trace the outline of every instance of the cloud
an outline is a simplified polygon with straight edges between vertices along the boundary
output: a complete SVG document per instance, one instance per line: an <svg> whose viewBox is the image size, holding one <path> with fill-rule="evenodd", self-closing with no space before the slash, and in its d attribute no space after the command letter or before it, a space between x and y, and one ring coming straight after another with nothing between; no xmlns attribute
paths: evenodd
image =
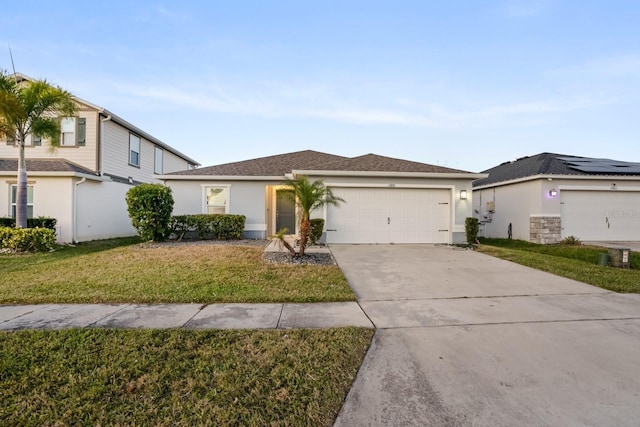
<svg viewBox="0 0 640 427"><path fill-rule="evenodd" d="M371 100L369 94L362 94L359 102L348 101L335 94L333 89L321 90L322 85L302 85L308 90L299 92L291 87L285 92L273 87L231 88L223 89L220 85L212 84L199 87L180 88L161 85L140 85L122 84L116 86L117 92L136 104L163 106L169 109L178 109L190 108L196 111L268 118L293 118L320 119L354 124L392 125L437 128L478 128L512 126L525 126L549 120L555 115L574 111L594 108L613 103L614 99L587 95L538 100L528 100L512 103L478 103L464 106L438 103L420 103L404 97L399 101ZM384 107L363 106L363 102L372 105L384 105Z"/></svg>

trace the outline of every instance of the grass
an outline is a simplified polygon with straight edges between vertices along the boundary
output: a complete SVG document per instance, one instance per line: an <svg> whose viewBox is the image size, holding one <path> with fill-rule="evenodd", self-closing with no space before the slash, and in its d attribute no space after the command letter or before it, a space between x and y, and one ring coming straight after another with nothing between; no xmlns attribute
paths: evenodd
<svg viewBox="0 0 640 427"><path fill-rule="evenodd" d="M16 255L12 254L0 254L0 304L65 303L105 303L109 302L154 303L282 302L310 302L355 301L355 296L338 266L290 265L271 264L261 259L263 248L246 246L206 245L172 246L142 244L135 237L85 243L72 247L64 247L54 252Z"/></svg>
<svg viewBox="0 0 640 427"><path fill-rule="evenodd" d="M373 331L368 329L341 328L322 330L261 331L110 330L91 329L81 330L0 332L0 425L244 425L248 426L279 425L304 426L309 425L330 426L334 421L372 338Z"/></svg>
<svg viewBox="0 0 640 427"><path fill-rule="evenodd" d="M543 245L518 240L498 239L480 239L481 243L477 251L561 276L606 289L617 292L640 293L640 254L631 252L631 269L597 266L598 254L606 252L606 248L591 246Z"/></svg>

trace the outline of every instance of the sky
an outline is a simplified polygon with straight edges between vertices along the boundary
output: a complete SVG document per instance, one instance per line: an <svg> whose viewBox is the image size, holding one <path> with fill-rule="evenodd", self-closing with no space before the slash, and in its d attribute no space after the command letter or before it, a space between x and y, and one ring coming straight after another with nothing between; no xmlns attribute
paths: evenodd
<svg viewBox="0 0 640 427"><path fill-rule="evenodd" d="M17 1L0 0L0 69L11 71L10 45L17 72L58 85L78 97L105 108L206 166L308 149L351 157L370 153L478 172L517 158L546 152L640 162L640 1L534 0L311 1L243 0L214 1Z"/></svg>

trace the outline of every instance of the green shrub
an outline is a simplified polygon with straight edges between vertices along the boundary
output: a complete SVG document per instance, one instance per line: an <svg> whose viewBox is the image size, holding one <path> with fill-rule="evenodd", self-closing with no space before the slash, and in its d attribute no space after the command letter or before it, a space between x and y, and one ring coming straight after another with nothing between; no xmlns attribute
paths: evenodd
<svg viewBox="0 0 640 427"><path fill-rule="evenodd" d="M321 218L315 218L310 220L311 226L310 238L311 244L316 244L319 239L321 238L322 234L324 228L325 220Z"/></svg>
<svg viewBox="0 0 640 427"><path fill-rule="evenodd" d="M172 216L170 222L170 230L177 235L178 239L182 239L187 232L191 231L195 233L197 239L237 240L242 238L244 231L246 218L244 215L224 214L195 214L191 215L180 215Z"/></svg>
<svg viewBox="0 0 640 427"><path fill-rule="evenodd" d="M27 228L37 228L35 227L47 228L55 231L57 220L54 218L40 216L36 218L27 218ZM15 227L15 218L6 217L2 217L0 220L0 226L9 227Z"/></svg>
<svg viewBox="0 0 640 427"><path fill-rule="evenodd" d="M42 252L52 250L56 242L56 236L54 230L40 227L30 228L20 228L0 227L0 244L2 248L18 252L33 252L38 251Z"/></svg>
<svg viewBox="0 0 640 427"><path fill-rule="evenodd" d="M471 217L467 217L465 220L465 227L466 239L468 244L472 245L476 243L479 230L479 222L477 218Z"/></svg>
<svg viewBox="0 0 640 427"><path fill-rule="evenodd" d="M582 243L579 238L578 238L574 236L567 236L559 242L559 244L571 246L578 246L582 245Z"/></svg>
<svg viewBox="0 0 640 427"><path fill-rule="evenodd" d="M169 236L170 232L169 224L174 203L170 188L160 184L141 184L132 188L127 192L126 199L128 207L128 211L133 226L137 229L140 236L145 240L150 240L157 241L164 240Z"/></svg>

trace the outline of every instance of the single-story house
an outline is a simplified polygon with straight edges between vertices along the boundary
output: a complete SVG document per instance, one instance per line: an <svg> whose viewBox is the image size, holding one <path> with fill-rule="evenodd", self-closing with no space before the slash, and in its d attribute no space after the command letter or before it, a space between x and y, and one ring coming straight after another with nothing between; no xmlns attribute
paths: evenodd
<svg viewBox="0 0 640 427"><path fill-rule="evenodd" d="M573 236L585 241L640 241L640 163L548 153L542 153L501 164L485 171L488 177L473 181L473 206L474 214L482 224L480 236L506 238L511 231L512 238L541 243L555 243L566 237Z"/></svg>
<svg viewBox="0 0 640 427"><path fill-rule="evenodd" d="M336 195L346 201L339 206L329 206L311 216L325 219L325 239L327 243L457 243L466 241L464 226L465 218L471 216L471 182L485 175L433 165L369 154L352 158L308 150L165 174L159 177L173 190L174 214L219 213L241 214L246 216L245 238L268 238L284 227L297 234L297 212L287 197L279 197L281 192L288 191L283 184L285 177L307 176L312 180L322 180Z"/></svg>

